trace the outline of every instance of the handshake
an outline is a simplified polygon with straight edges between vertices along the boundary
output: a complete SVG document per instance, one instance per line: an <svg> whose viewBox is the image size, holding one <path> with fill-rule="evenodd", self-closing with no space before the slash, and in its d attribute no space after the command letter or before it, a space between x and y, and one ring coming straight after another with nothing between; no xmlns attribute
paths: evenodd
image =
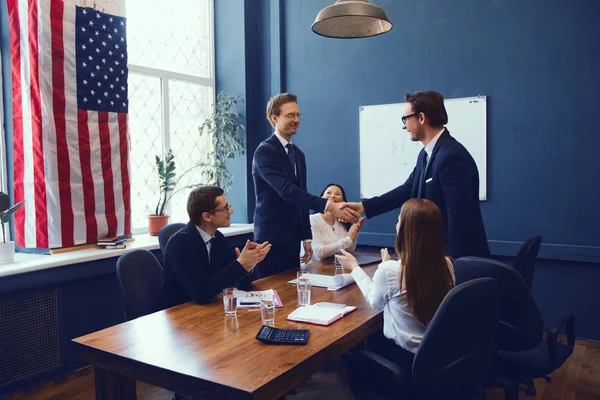
<svg viewBox="0 0 600 400"><path fill-rule="evenodd" d="M352 223L358 222L364 212L364 207L362 202L339 202L341 203L330 202L327 207L327 211L331 212L337 219L343 222Z"/></svg>

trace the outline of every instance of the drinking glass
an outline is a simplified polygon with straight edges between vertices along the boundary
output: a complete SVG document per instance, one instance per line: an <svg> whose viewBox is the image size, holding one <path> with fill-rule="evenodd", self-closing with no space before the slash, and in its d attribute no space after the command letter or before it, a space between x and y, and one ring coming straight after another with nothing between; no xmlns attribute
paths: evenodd
<svg viewBox="0 0 600 400"><path fill-rule="evenodd" d="M306 306L310 304L311 294L311 282L308 274L300 274L300 271L298 274L297 284L298 302L298 306Z"/></svg>
<svg viewBox="0 0 600 400"><path fill-rule="evenodd" d="M228 316L235 316L237 312L237 290L235 287L223 288L223 299L225 315Z"/></svg>
<svg viewBox="0 0 600 400"><path fill-rule="evenodd" d="M260 306L262 323L265 325L274 325L275 313L275 307L276 307L274 299L271 297L267 297L265 298L261 298Z"/></svg>
<svg viewBox="0 0 600 400"><path fill-rule="evenodd" d="M334 254L334 267L335 265L334 275L343 274L344 274L344 271L343 267L340 262ZM336 254L337 255L342 255L341 251L338 250Z"/></svg>

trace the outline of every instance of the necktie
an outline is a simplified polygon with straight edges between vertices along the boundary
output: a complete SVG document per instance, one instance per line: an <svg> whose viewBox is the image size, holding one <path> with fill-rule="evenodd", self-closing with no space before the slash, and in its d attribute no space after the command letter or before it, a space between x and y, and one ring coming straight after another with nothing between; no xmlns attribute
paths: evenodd
<svg viewBox="0 0 600 400"><path fill-rule="evenodd" d="M427 165L428 157L427 153L423 150L423 154L422 159L419 176L418 188L418 192L417 197L421 199L424 194L424 188L425 174Z"/></svg>
<svg viewBox="0 0 600 400"><path fill-rule="evenodd" d="M287 150L287 155L290 162L295 173L295 156L293 148L293 145L290 143L289 142L286 146Z"/></svg>
<svg viewBox="0 0 600 400"><path fill-rule="evenodd" d="M206 246L207 246L209 262L211 265L212 267L211 255L214 242L214 237L208 241L206 242Z"/></svg>

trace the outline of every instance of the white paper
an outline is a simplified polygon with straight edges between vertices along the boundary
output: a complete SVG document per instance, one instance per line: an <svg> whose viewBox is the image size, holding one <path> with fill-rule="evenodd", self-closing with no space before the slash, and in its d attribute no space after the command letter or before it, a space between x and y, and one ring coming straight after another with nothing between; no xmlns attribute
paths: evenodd
<svg viewBox="0 0 600 400"><path fill-rule="evenodd" d="M312 286L321 287L325 287L331 290L338 290L355 282L351 274L347 274L332 275L308 274L308 278L311 282ZM287 283L295 284L297 283L297 279L292 280Z"/></svg>

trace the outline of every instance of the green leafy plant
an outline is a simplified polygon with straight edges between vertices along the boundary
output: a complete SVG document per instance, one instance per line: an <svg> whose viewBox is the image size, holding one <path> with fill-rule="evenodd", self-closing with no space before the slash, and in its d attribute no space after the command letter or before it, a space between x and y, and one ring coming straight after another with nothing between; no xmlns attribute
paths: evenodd
<svg viewBox="0 0 600 400"><path fill-rule="evenodd" d="M208 155L209 162L201 163L203 170L203 175L210 184L218 186L222 188L229 193L232 185L233 175L226 169L226 160L235 158L238 155L244 155L246 146L245 141L237 135L239 131L245 129L240 120L239 114L231 110L239 103L243 103L243 99L240 96L236 97L229 97L223 92L218 94L210 115L199 128L200 135L209 134L212 142L212 150Z"/></svg>
<svg viewBox="0 0 600 400"><path fill-rule="evenodd" d="M22 201L10 207L10 199L8 195L0 191L0 223L2 227L2 231L3 243L6 243L5 223L9 222L11 215L19 208L23 205L24 201Z"/></svg>
<svg viewBox="0 0 600 400"><path fill-rule="evenodd" d="M204 185L204 183L199 183L189 184L182 187L178 187L182 178L195 169L201 166L198 164L194 165L185 171L177 177L175 161L171 148L166 153L164 160L158 155L155 156L155 160L159 181L159 199L156 206L154 216L161 216L165 215L165 210L168 203L174 195L183 190L196 187L197 186Z"/></svg>

